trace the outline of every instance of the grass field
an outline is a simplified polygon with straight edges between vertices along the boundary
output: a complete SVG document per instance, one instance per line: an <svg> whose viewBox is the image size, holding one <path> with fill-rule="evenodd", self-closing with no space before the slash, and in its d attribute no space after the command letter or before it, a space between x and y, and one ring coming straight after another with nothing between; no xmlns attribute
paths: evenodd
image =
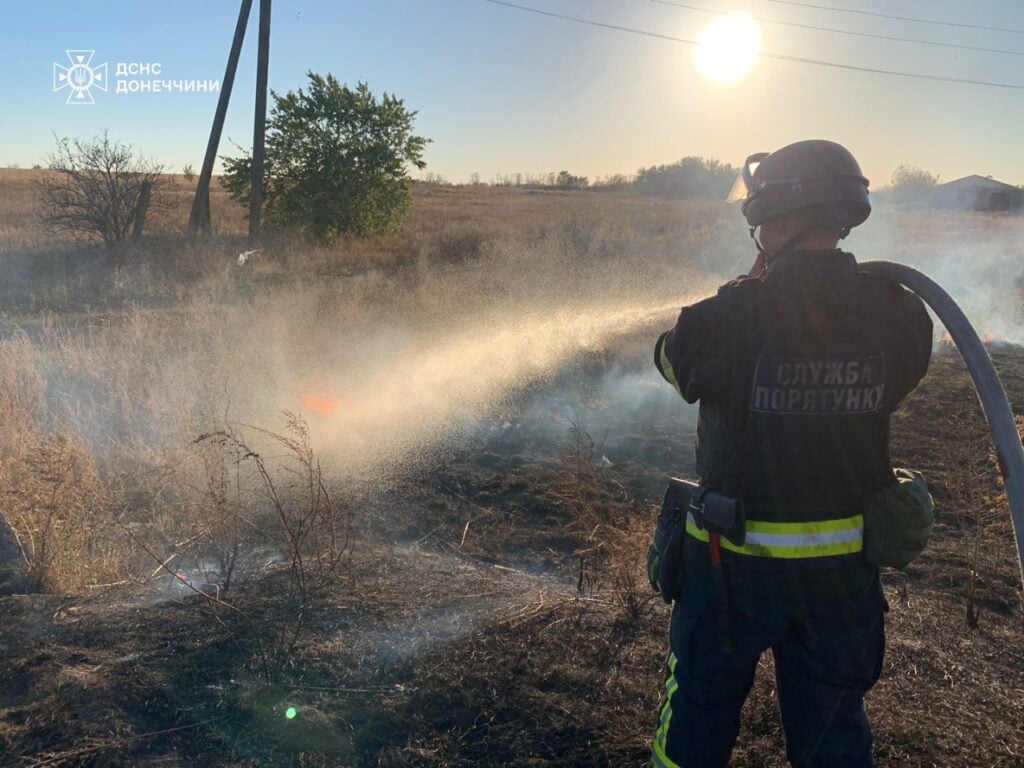
<svg viewBox="0 0 1024 768"><path fill-rule="evenodd" d="M1 513L19 536L12 555L28 560L30 585L12 571L0 609L0 766L641 766L656 726L668 614L644 582L642 557L666 475L691 475L696 416L652 371L652 341L685 304L750 266L752 249L734 207L714 202L674 202L616 194L416 185L414 210L399 235L320 248L275 235L243 266L245 216L219 190L213 198L216 237L195 245L182 240L190 190L182 178L143 240L115 254L48 234L39 223L31 171L0 171L0 458ZM940 529L928 551L904 573L886 573L890 641L884 677L869 699L879 766L1024 766L1024 616L1009 519L983 418L958 355L940 342L930 375L893 422L893 460L926 472L936 499ZM886 210L850 240L858 256L914 262L946 284L986 334L1016 413L1024 415L1024 360L1016 218ZM747 709L734 765L750 768L785 765L769 661L764 661Z"/></svg>

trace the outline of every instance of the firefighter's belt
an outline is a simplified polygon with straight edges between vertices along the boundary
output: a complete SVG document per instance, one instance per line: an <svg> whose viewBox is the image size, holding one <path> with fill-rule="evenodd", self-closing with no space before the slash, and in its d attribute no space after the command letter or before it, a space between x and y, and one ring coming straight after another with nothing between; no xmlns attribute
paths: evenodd
<svg viewBox="0 0 1024 768"><path fill-rule="evenodd" d="M851 554L861 552L864 546L864 516L859 514L848 518L805 522L771 522L751 520L745 520L745 540L741 546L728 538L723 538L720 543L723 549L738 554L752 556L791 559L824 557ZM689 535L701 541L709 541L708 529L700 527L693 515L688 515L686 530Z"/></svg>

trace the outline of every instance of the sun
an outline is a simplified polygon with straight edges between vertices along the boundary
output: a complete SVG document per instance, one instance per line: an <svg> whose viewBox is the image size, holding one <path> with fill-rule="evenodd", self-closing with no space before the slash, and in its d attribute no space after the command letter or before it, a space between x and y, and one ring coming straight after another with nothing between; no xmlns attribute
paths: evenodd
<svg viewBox="0 0 1024 768"><path fill-rule="evenodd" d="M753 69L760 47L760 31L754 19L748 13L738 12L720 17L708 24L701 34L695 57L697 67L703 76L710 81L724 85L733 84L744 78Z"/></svg>

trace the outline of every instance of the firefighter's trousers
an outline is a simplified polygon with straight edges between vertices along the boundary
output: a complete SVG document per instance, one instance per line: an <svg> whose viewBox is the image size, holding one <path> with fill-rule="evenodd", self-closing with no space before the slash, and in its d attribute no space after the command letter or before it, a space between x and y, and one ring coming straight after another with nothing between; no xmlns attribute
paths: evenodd
<svg viewBox="0 0 1024 768"><path fill-rule="evenodd" d="M730 622L734 640L732 652L725 650L718 602L710 577L690 573L681 601L675 604L672 617L667 680L651 764L655 768L725 768L739 732L741 708L751 688L760 655L770 649L774 657L777 691L786 741L787 757L794 768L868 768L872 767L872 735L862 699L879 677L884 651L884 597L877 579L869 587L811 611L795 611L783 602L745 601L742 595L731 595Z"/></svg>

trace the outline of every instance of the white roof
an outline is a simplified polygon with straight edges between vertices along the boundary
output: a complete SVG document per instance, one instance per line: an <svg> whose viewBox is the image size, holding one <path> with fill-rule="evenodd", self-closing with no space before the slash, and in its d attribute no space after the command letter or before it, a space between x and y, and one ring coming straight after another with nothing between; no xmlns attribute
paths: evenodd
<svg viewBox="0 0 1024 768"><path fill-rule="evenodd" d="M984 189L997 192L1001 191L1006 192L1018 189L1012 185L995 180L990 177L985 177L978 175L972 175L948 182L937 186L937 189L947 189L951 190L960 189Z"/></svg>

